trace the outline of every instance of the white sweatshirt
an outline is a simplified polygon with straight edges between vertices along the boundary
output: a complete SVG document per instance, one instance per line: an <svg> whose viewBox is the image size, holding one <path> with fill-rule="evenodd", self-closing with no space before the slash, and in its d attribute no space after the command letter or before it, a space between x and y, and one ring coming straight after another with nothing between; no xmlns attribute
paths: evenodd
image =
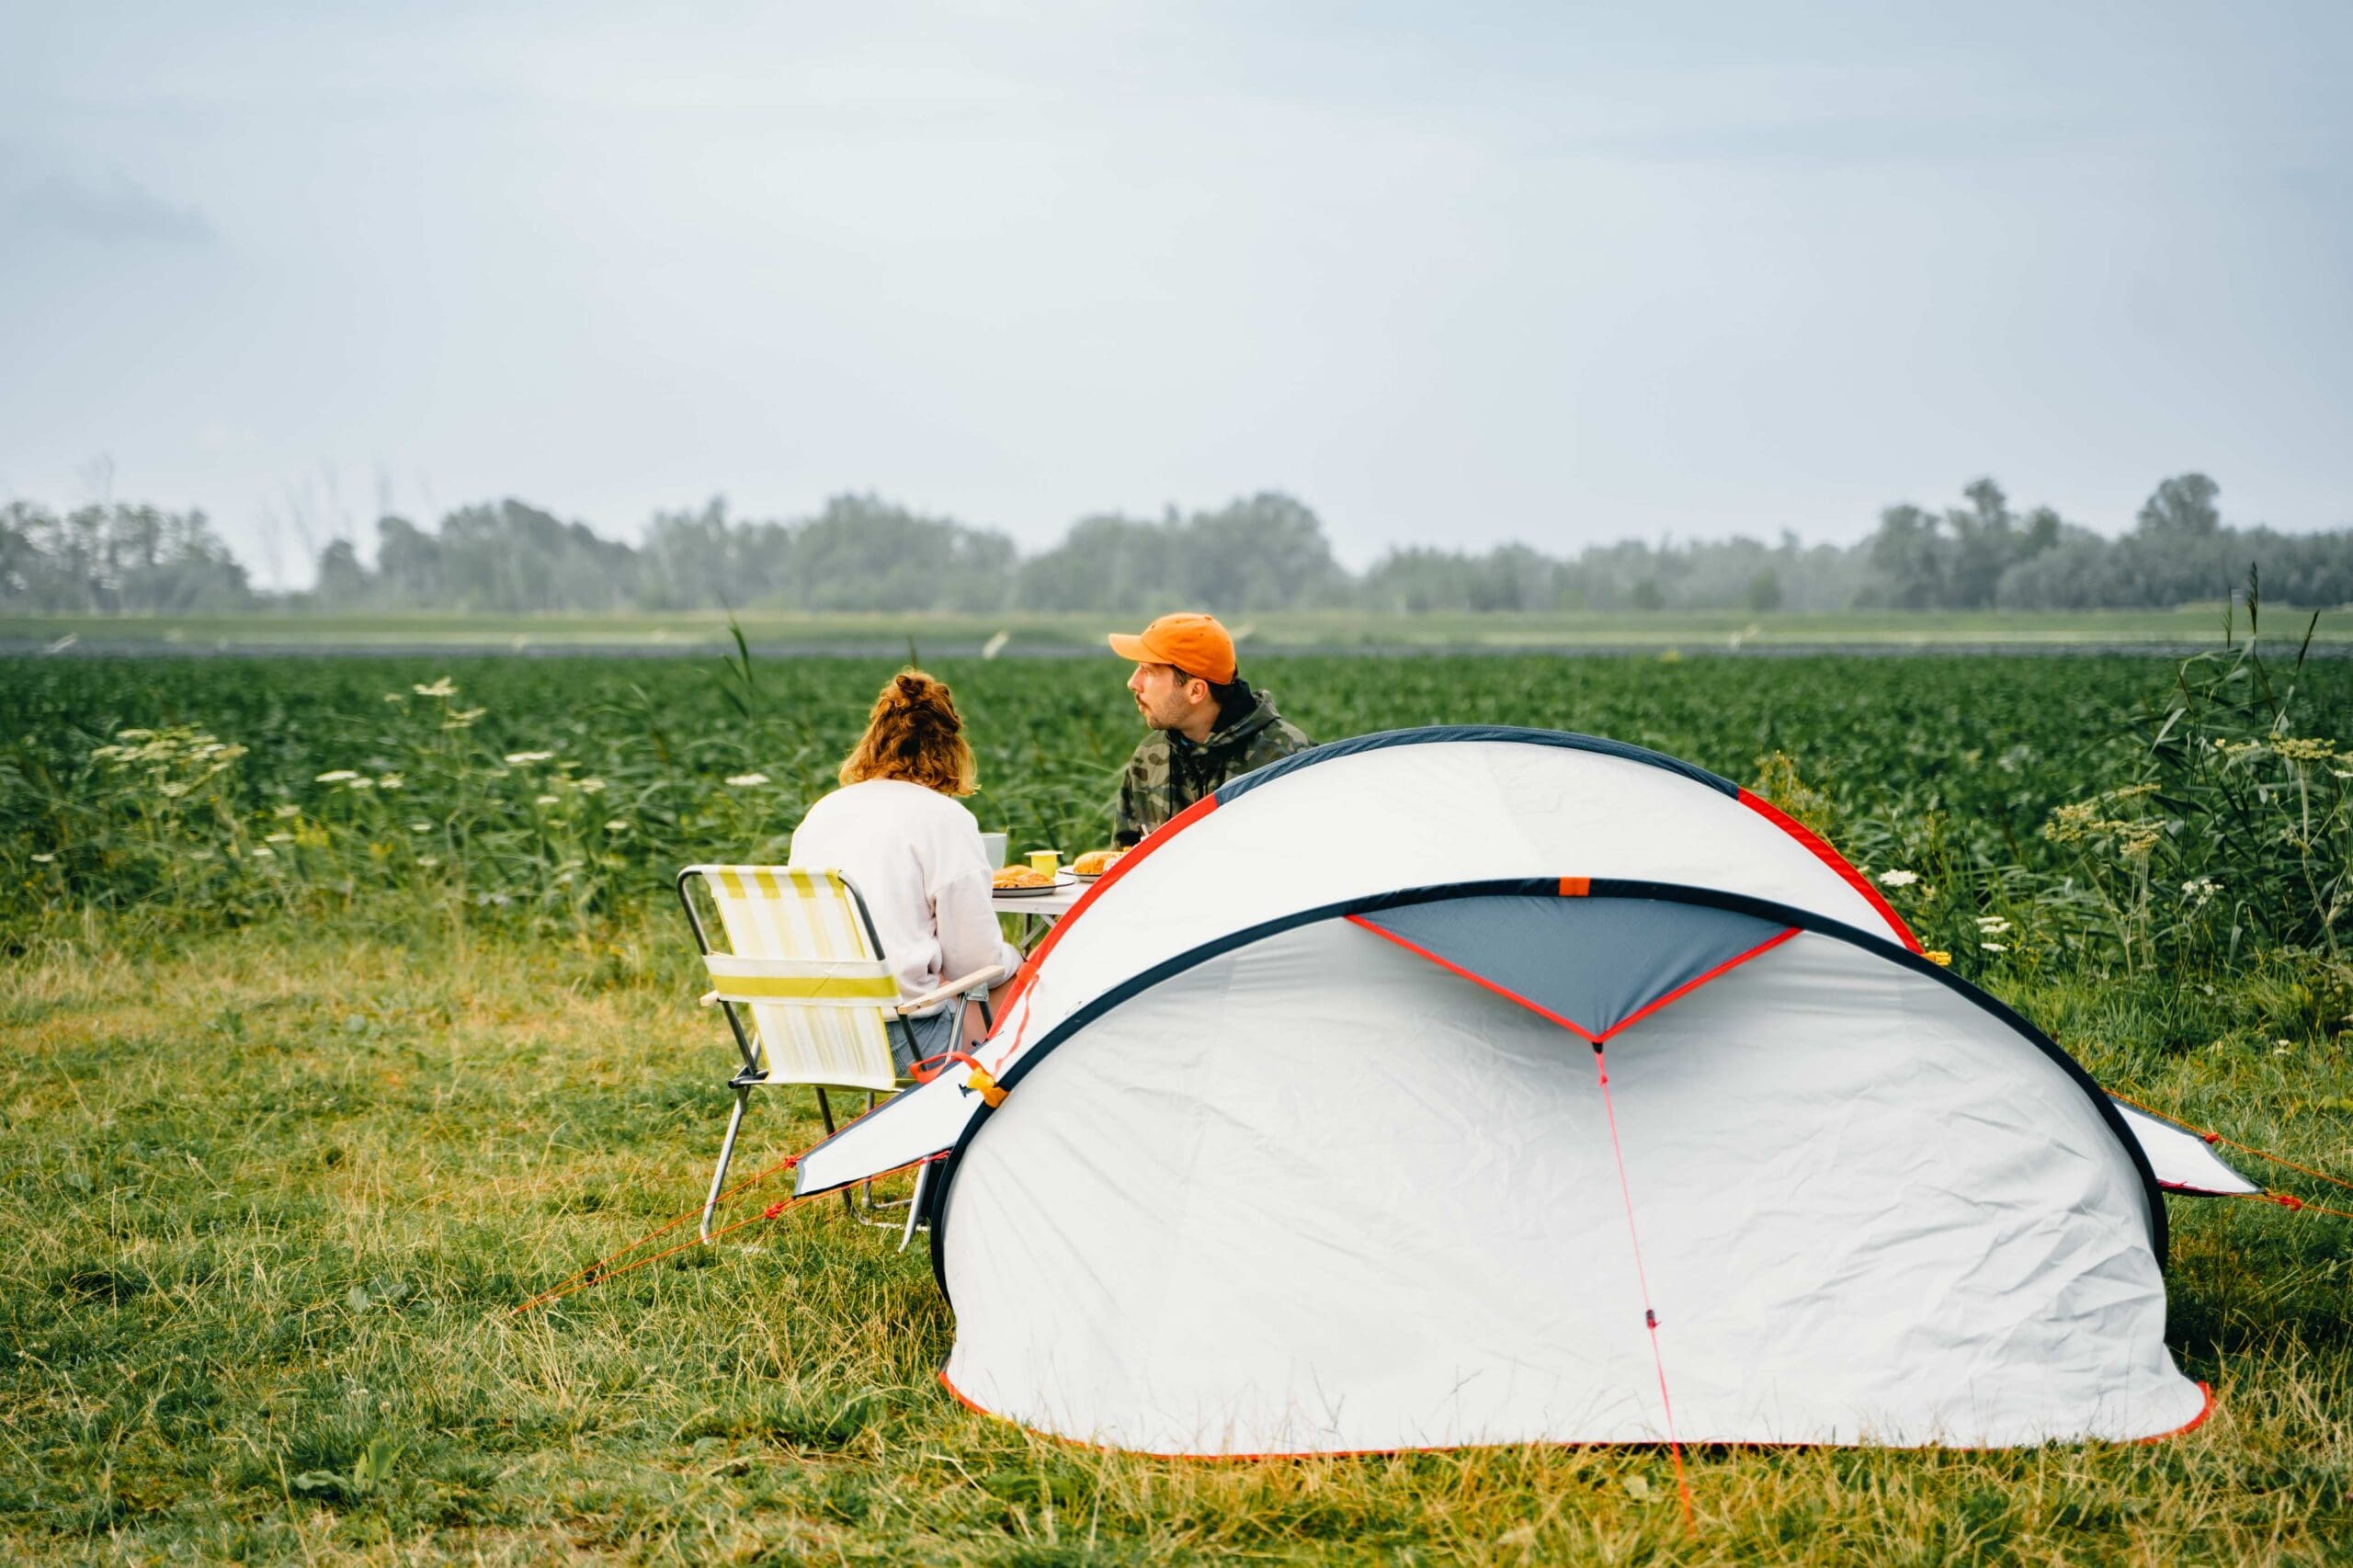
<svg viewBox="0 0 2353 1568"><path fill-rule="evenodd" d="M790 863L795 868L839 869L856 885L870 915L903 997L921 994L943 982L993 964L1003 964L1008 975L1021 963L1020 952L1005 942L990 905L992 879L974 815L956 800L920 785L896 779L871 779L837 790L814 802L791 837Z"/></svg>

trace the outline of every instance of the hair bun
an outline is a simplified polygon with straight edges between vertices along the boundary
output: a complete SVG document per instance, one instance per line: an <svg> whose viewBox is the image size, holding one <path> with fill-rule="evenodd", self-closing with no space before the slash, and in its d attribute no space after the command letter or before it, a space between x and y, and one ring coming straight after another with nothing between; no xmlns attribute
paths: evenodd
<svg viewBox="0 0 2353 1568"><path fill-rule="evenodd" d="M950 733L961 730L961 719L954 709L950 688L924 671L911 668L899 673L884 694L884 701L904 712L918 726L927 723L938 724Z"/></svg>

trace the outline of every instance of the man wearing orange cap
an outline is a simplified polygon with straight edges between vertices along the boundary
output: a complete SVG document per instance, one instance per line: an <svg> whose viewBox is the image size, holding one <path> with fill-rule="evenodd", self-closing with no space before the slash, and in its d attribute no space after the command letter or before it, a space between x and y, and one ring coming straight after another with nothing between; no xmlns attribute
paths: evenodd
<svg viewBox="0 0 2353 1568"><path fill-rule="evenodd" d="M1159 617L1138 636L1113 634L1108 640L1114 653L1138 665L1126 685L1152 732L1138 747L1123 774L1113 836L1120 847L1132 846L1179 812L1233 778L1311 746L1312 741L1277 712L1269 694L1253 690L1239 676L1233 640L1222 623L1207 614L1181 613Z"/></svg>

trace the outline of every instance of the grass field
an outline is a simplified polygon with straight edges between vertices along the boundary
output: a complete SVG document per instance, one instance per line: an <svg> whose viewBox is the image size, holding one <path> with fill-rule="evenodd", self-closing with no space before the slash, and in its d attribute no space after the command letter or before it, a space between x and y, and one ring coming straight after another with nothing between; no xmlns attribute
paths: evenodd
<svg viewBox="0 0 2353 1568"><path fill-rule="evenodd" d="M19 1559L1058 1561L2178 1562L2343 1560L2353 1534L2352 1221L2255 1204L2175 1203L2168 1341L2221 1403L2204 1428L2165 1443L1980 1454L1725 1450L1692 1455L1699 1532L1685 1537L1665 1454L1529 1449L1258 1464L1156 1461L1074 1449L966 1412L932 1380L954 1328L923 1261L825 1208L791 1213L517 1321L505 1309L696 1202L722 1118L728 1057L664 881L682 859L776 852L888 664L451 660L0 662L0 1199L16 1241L0 1267L0 1553ZM2054 1033L2108 1085L2322 1168L2353 1172L2352 985L2338 950L2353 666L2307 671L2268 742L2248 743L2245 665L2131 659L1685 660L1269 659L1257 673L1319 737L1442 718L1561 724L1657 745L1771 791L1879 874L1929 944ZM947 662L982 745L982 820L1075 849L1102 838L1112 770L1134 735L1112 665ZM769 1101L749 1126L745 1171L812 1141L814 1113ZM2154 792L2131 793L2185 731L2208 743ZM2330 1188L2258 1166L2251 1173L2324 1201Z"/></svg>
<svg viewBox="0 0 2353 1568"><path fill-rule="evenodd" d="M1785 649L2075 649L2170 648L2211 642L2222 621L2220 603L2156 610L2041 612L1867 611L1758 614L1741 610L1392 615L1351 611L1288 611L1231 617L1247 652L1497 650L1754 652ZM426 614L0 618L0 649L33 652L58 644L85 651L213 653L366 652L633 652L654 654L720 651L730 644L727 618L718 611L516 617ZM891 654L913 643L928 655L972 654L1003 632L1003 651L1016 655L1097 653L1106 631L1135 630L1120 615L1018 613L996 615L784 614L750 610L740 619L748 639L760 650ZM2332 649L2353 639L2353 617L2323 618L2318 642Z"/></svg>

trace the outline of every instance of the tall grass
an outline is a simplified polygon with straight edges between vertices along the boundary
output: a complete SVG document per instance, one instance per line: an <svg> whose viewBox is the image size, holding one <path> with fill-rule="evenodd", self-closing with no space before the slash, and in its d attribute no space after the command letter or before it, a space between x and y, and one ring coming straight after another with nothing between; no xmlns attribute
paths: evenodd
<svg viewBox="0 0 2353 1568"><path fill-rule="evenodd" d="M658 893L669 870L697 858L781 859L792 824L827 789L879 680L870 666L781 666L765 681L739 656L719 682L678 667L657 667L669 690L608 668L587 690L564 692L493 663L452 673L393 665L271 667L275 701L256 702L241 678L252 666L15 665L29 688L0 770L0 928L63 904L139 911L178 923L358 908L388 897L449 915L579 934ZM1118 685L1087 699L1010 683L985 751L982 814L1022 842L1087 846L1103 840L1123 753L1100 720Z"/></svg>
<svg viewBox="0 0 2353 1568"><path fill-rule="evenodd" d="M870 661L761 661L741 648L725 661L10 661L0 685L0 932L83 903L185 923L358 908L389 894L497 924L579 932L660 895L669 871L693 859L775 857L806 804L826 790L890 665ZM1912 875L1938 895L1894 890L1945 945L1992 972L2029 961L2037 930L2073 952L2089 941L2120 964L2255 941L2335 951L2346 897L2347 800L2336 743L2353 711L2353 664L2297 665L2279 678L2252 638L2180 665L2130 659L1779 660L1314 659L1256 662L1252 670L1319 739L1410 723L1500 721L1586 730L1657 746L1782 796L1876 874ZM1073 851L1105 841L1120 765L1140 733L1112 663L949 663L982 758L983 825ZM1972 939L1978 916L2031 914L2022 943L1988 951Z"/></svg>

